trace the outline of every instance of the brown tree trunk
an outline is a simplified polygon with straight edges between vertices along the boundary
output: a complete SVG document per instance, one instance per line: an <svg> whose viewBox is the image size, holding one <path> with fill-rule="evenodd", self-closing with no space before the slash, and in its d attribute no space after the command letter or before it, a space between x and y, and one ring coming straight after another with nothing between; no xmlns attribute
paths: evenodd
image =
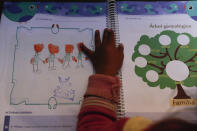
<svg viewBox="0 0 197 131"><path fill-rule="evenodd" d="M191 99L191 97L187 95L181 85L182 84L177 84L177 92L178 90L176 97L175 95L174 99Z"/></svg>

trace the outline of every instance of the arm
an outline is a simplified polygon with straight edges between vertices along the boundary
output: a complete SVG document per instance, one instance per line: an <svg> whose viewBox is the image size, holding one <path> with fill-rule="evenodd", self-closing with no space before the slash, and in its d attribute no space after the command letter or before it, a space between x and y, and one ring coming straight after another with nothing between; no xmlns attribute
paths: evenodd
<svg viewBox="0 0 197 131"><path fill-rule="evenodd" d="M119 79L116 75L120 69L122 65L124 55L123 54L123 47L121 43L119 47L115 47L114 35L113 31L109 29L105 29L102 42L101 43L99 30L95 32L95 50L94 52L85 47L85 46L82 42L80 46L82 50L88 57L91 61L94 68L96 75L89 76L89 81L87 90L84 96L84 100L82 104L80 112L78 116L78 122L77 129L78 131L93 130L99 130L97 129L106 130L112 130L114 131L122 129L124 124L127 120L126 118L119 121L117 121L116 114L117 105L119 97L120 87L120 83Z"/></svg>
<svg viewBox="0 0 197 131"><path fill-rule="evenodd" d="M84 96L84 100L81 107L81 110L78 116L78 131L84 131L88 130L92 131L105 128L109 130L117 131L122 129L123 126L127 119L123 119L119 122L117 122L116 115L116 111L119 95L119 91L120 87L119 78L100 74L96 74L89 77L89 81L88 88Z"/></svg>

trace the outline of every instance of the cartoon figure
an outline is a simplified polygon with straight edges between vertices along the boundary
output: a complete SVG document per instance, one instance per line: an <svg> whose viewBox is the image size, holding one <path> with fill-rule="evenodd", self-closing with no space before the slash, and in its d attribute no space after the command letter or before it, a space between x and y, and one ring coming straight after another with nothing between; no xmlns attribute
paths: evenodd
<svg viewBox="0 0 197 131"><path fill-rule="evenodd" d="M196 21L197 19L197 1L190 1L188 2L187 2L186 6L185 6L187 14L194 20Z"/></svg>
<svg viewBox="0 0 197 131"><path fill-rule="evenodd" d="M59 51L59 47L57 45L53 45L51 42L48 46L49 53L50 53L49 57L45 59L45 63L49 63L49 67L47 68L54 70L55 70L55 58L56 60L55 53L56 55Z"/></svg>
<svg viewBox="0 0 197 131"><path fill-rule="evenodd" d="M147 13L151 15L156 14L156 12L154 12L153 7L152 5L148 4L147 4L143 7L146 9Z"/></svg>
<svg viewBox="0 0 197 131"><path fill-rule="evenodd" d="M73 54L74 46L70 44L66 44L68 45L65 45L65 57L64 55L63 59L58 59L59 62L63 64L63 66L64 68L66 63L67 63L66 67L70 67L69 62L70 64L70 59L72 52Z"/></svg>
<svg viewBox="0 0 197 131"><path fill-rule="evenodd" d="M170 13L174 13L179 10L178 6L175 4L173 3L169 5L169 8L164 8L166 12Z"/></svg>
<svg viewBox="0 0 197 131"><path fill-rule="evenodd" d="M33 18L33 17L36 13L38 6L35 6L37 5L33 2L12 2L14 3L9 3L5 4L4 8L4 12L3 10L5 16L12 21L17 22L25 22Z"/></svg>
<svg viewBox="0 0 197 131"><path fill-rule="evenodd" d="M78 13L79 9L77 5L72 5L69 10L69 15L76 15Z"/></svg>
<svg viewBox="0 0 197 131"><path fill-rule="evenodd" d="M135 9L135 7L127 4L126 3L122 3L124 4L121 4L121 11L124 12L132 13Z"/></svg>
<svg viewBox="0 0 197 131"><path fill-rule="evenodd" d="M102 13L103 9L100 5L92 6L94 5L89 5L87 6L88 10L92 15L97 14L97 15Z"/></svg>
<svg viewBox="0 0 197 131"><path fill-rule="evenodd" d="M78 50L78 54L77 58L73 56L72 58L74 62L77 62L77 67L78 69L81 65L82 69L84 66L82 62L83 60L82 52L80 47L80 43L78 43L77 46ZM86 58L85 56L85 60L88 60L87 56Z"/></svg>
<svg viewBox="0 0 197 131"><path fill-rule="evenodd" d="M44 10L51 14L56 14L59 8L60 9L62 8L60 7L56 7L51 4L47 4L44 6Z"/></svg>
<svg viewBox="0 0 197 131"><path fill-rule="evenodd" d="M38 66L39 60L43 62L44 64L44 61L39 57L40 53L43 49L44 48L44 44L43 43L39 44L35 44L34 47L35 54L33 58L32 57L30 62L33 66L33 72L38 72ZM36 65L36 70L35 68Z"/></svg>
<svg viewBox="0 0 197 131"><path fill-rule="evenodd" d="M71 86L72 88L72 83L70 81L70 77L66 78L64 79L66 80L61 80L63 79L59 76L58 78L59 82L60 83L54 91L54 97L59 98L65 99L69 100L74 101L75 94L75 90L72 89Z"/></svg>

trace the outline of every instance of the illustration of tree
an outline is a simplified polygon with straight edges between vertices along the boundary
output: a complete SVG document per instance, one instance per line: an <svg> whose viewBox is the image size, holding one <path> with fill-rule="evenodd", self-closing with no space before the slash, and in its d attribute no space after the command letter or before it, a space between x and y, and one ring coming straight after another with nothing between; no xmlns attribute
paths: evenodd
<svg viewBox="0 0 197 131"><path fill-rule="evenodd" d="M191 97L186 94L182 86L183 85L187 87L192 87L197 86L197 37L193 37L187 33L177 33L173 31L168 30L162 32L151 38L146 35L141 36L140 40L137 43L134 49L134 52L132 56L132 61L135 62L135 73L140 77L151 87L159 86L161 90L167 87L173 89L177 89L177 95L173 99L190 99Z"/></svg>

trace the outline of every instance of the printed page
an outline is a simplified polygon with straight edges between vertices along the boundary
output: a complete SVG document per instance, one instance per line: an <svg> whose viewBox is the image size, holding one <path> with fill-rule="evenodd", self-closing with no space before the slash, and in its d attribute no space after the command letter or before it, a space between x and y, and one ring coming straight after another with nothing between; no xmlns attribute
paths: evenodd
<svg viewBox="0 0 197 131"><path fill-rule="evenodd" d="M81 51L78 44L82 41L89 49L94 49L94 33L97 28L102 32L106 25L106 7L105 3L60 3L38 2L20 2L18 3L5 3L4 12L2 16L0 32L1 45L0 52L0 72L1 76L0 83L0 100L1 104L0 115L0 127L6 131L24 131L33 131L56 130L60 131L65 130L75 130L77 119L77 115L79 111L83 96L86 90L89 76L93 74L93 69L91 64L87 57Z"/></svg>
<svg viewBox="0 0 197 131"><path fill-rule="evenodd" d="M120 33L120 40L124 45L125 58L122 70L125 107L127 116L142 116L147 117L153 120L157 120L166 117L174 116L197 122L195 109L197 105L197 67L196 63L197 59L196 55L197 47L197 24L196 17L192 9L196 7L196 2L183 2L119 2L118 6Z"/></svg>

